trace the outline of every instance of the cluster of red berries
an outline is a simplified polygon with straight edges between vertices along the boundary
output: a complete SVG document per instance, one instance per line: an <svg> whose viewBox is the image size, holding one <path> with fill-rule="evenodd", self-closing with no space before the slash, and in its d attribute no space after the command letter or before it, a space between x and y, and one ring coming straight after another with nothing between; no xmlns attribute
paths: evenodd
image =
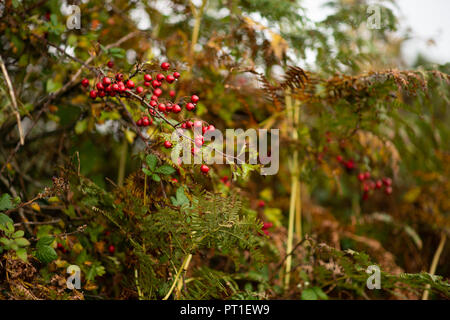
<svg viewBox="0 0 450 320"><path fill-rule="evenodd" d="M392 179L388 177L384 177L375 181L371 179L371 173L367 171L368 172L362 172L358 173L357 177L361 184L363 193L362 200L368 200L370 191L380 189L384 186L385 187L384 191L386 195L392 194ZM344 160L342 156L338 155L336 158L338 162L342 164L349 172L355 169L356 165L353 159L348 160Z"/></svg>
<svg viewBox="0 0 450 320"><path fill-rule="evenodd" d="M362 200L368 200L370 191L380 189L382 189L384 185L384 192L387 196L388 195L392 194L392 179L387 177L383 177L382 179L374 180L370 179L370 172L367 172L363 173L359 173L357 177L360 182L362 187L363 193Z"/></svg>
<svg viewBox="0 0 450 320"><path fill-rule="evenodd" d="M270 235L269 231L267 230L274 226L272 222L264 222L262 227L262 231L266 236Z"/></svg>
<svg viewBox="0 0 450 320"><path fill-rule="evenodd" d="M149 115L142 116L135 124L139 127L146 127L152 125L153 121L153 117L164 117L171 113L177 114L181 112L183 104L187 111L194 111L200 99L197 95L192 95L189 102L185 102L183 97L179 101L175 101L176 93L174 90L168 90L168 95L164 97L163 83L170 85L182 76L177 71L169 72L170 66L169 62L163 62L160 66L162 70L155 75L147 73L143 75L143 86L136 86L135 82L130 78L126 79L122 73L116 73L113 77L105 76L96 83L94 88L88 92L91 99L103 98L107 96L113 97L117 95L126 98L139 96L144 105L148 106L148 111ZM214 125L209 125L203 126L203 122L198 120L194 121L188 120L181 124L181 129L202 128L202 134L215 129ZM193 153L196 153L204 143L203 136L197 136L194 142ZM89 80L85 78L81 81L81 85L86 88L90 86ZM209 166L201 165L200 171L206 174L209 170ZM170 141L165 141L163 145L168 149L174 147ZM114 67L113 61L109 61L106 65L110 68Z"/></svg>

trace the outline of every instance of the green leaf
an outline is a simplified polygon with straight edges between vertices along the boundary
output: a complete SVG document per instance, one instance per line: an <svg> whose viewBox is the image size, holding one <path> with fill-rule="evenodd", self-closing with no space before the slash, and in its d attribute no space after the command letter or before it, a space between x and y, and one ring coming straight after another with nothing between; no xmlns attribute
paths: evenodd
<svg viewBox="0 0 450 320"><path fill-rule="evenodd" d="M50 246L53 242L55 238L53 236L49 236L47 235L38 240L36 247L46 246Z"/></svg>
<svg viewBox="0 0 450 320"><path fill-rule="evenodd" d="M16 251L16 255L22 260L25 262L27 262L28 258L27 260L27 252L25 248L21 248Z"/></svg>
<svg viewBox="0 0 450 320"><path fill-rule="evenodd" d="M320 300L328 300L328 297L326 293L324 292L323 291L320 287L313 287L312 290L313 288L317 296Z"/></svg>
<svg viewBox="0 0 450 320"><path fill-rule="evenodd" d="M152 174L152 172L146 168L142 168L142 170L147 176L151 176Z"/></svg>
<svg viewBox="0 0 450 320"><path fill-rule="evenodd" d="M169 175L174 173L176 170L172 167L168 165L163 165L159 167L158 167L155 172L160 173L165 175Z"/></svg>
<svg viewBox="0 0 450 320"><path fill-rule="evenodd" d="M317 300L318 298L318 297L314 288L307 288L302 291L301 298L303 300Z"/></svg>
<svg viewBox="0 0 450 320"><path fill-rule="evenodd" d="M155 182L159 182L161 180L159 176L160 175L154 174L152 174L152 178Z"/></svg>
<svg viewBox="0 0 450 320"><path fill-rule="evenodd" d="M36 258L40 260L43 263L49 263L58 258L56 251L51 247L47 245L40 245L42 246L37 246L37 250L35 254Z"/></svg>
<svg viewBox="0 0 450 320"><path fill-rule="evenodd" d="M22 247L30 245L30 242L26 239L22 237L23 238L18 238L13 241L17 244L17 245Z"/></svg>
<svg viewBox="0 0 450 320"><path fill-rule="evenodd" d="M5 214L1 213L0 214L0 226L6 226L9 222L9 224L13 224L13 220Z"/></svg>
<svg viewBox="0 0 450 320"><path fill-rule="evenodd" d="M158 160L158 158L153 154L148 154L146 157L146 162L150 170L153 171L155 170Z"/></svg>
<svg viewBox="0 0 450 320"><path fill-rule="evenodd" d="M14 238L19 238L24 236L24 232L23 230L19 230L15 232L12 236Z"/></svg>
<svg viewBox="0 0 450 320"><path fill-rule="evenodd" d="M14 207L11 196L8 194L6 193L0 196L0 211L5 211L13 208Z"/></svg>

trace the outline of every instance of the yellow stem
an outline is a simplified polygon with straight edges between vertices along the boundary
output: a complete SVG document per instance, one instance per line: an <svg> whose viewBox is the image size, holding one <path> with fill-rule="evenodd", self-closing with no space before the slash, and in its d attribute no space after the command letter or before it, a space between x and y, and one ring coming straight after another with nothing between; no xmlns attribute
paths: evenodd
<svg viewBox="0 0 450 320"><path fill-rule="evenodd" d="M446 242L446 237L447 239L445 232L442 232L440 242L436 251L433 257L433 258L429 273L430 275L434 275L435 274L438 262ZM423 293L422 300L428 300L429 294L430 285L428 284L425 289Z"/></svg>
<svg viewBox="0 0 450 320"><path fill-rule="evenodd" d="M173 291L175 287L178 283L179 278L183 271L187 270L187 266L188 266L192 257L192 254L189 254L189 255L185 257L179 270L178 270L172 285L169 291L163 299L163 300L167 300L169 298Z"/></svg>
<svg viewBox="0 0 450 320"><path fill-rule="evenodd" d="M207 2L207 0L203 0L201 5L199 9L196 9L192 2L190 2L191 9L195 20L194 26L192 34L190 53L191 63L193 64L194 58L193 60L195 45L197 44L198 40L201 23L203 12Z"/></svg>

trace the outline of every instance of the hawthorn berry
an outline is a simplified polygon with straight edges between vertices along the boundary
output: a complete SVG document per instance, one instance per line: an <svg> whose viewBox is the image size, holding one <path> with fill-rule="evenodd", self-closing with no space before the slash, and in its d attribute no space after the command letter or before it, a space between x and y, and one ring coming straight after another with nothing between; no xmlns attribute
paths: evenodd
<svg viewBox="0 0 450 320"><path fill-rule="evenodd" d="M150 82L144 82L144 86L149 87L151 85Z"/></svg>
<svg viewBox="0 0 450 320"><path fill-rule="evenodd" d="M208 173L210 169L207 165L203 164L204 165L201 165L200 169L202 173L206 173L204 174Z"/></svg>
<svg viewBox="0 0 450 320"><path fill-rule="evenodd" d="M197 103L199 101L199 97L196 95L192 95L191 98L191 102L193 103Z"/></svg>
<svg viewBox="0 0 450 320"><path fill-rule="evenodd" d="M155 88L157 89L154 89L153 94L157 97L161 96L162 92L163 91L159 88Z"/></svg>
<svg viewBox="0 0 450 320"><path fill-rule="evenodd" d="M90 91L90 96L92 99L96 99L97 95L97 91L93 90Z"/></svg>
<svg viewBox="0 0 450 320"><path fill-rule="evenodd" d="M336 158L336 159L338 162L342 162L343 161L343 157L340 155L339 154Z"/></svg>
<svg viewBox="0 0 450 320"><path fill-rule="evenodd" d="M259 208L263 208L265 206L265 202L263 200L259 200L258 205Z"/></svg>
<svg viewBox="0 0 450 320"><path fill-rule="evenodd" d="M371 176L370 171L369 173L368 171L364 173L364 175L365 179L369 179Z"/></svg>
<svg viewBox="0 0 450 320"><path fill-rule="evenodd" d="M111 79L108 77L104 77L102 80L103 85L107 86L111 84Z"/></svg>
<svg viewBox="0 0 450 320"><path fill-rule="evenodd" d="M120 91L120 88L118 84L116 83L115 83L111 86L113 91Z"/></svg>
<svg viewBox="0 0 450 320"><path fill-rule="evenodd" d="M180 73L178 72L174 72L173 74L174 78L178 79L180 77Z"/></svg>
<svg viewBox="0 0 450 320"><path fill-rule="evenodd" d="M273 223L271 222L264 222L262 228L262 230L266 230L272 227L273 227Z"/></svg>
<svg viewBox="0 0 450 320"><path fill-rule="evenodd" d="M149 82L152 81L152 78L150 74L145 74L144 76L144 80L145 82Z"/></svg>
<svg viewBox="0 0 450 320"><path fill-rule="evenodd" d="M112 255L115 251L115 246L114 245L110 245L108 248L109 251Z"/></svg>
<svg viewBox="0 0 450 320"><path fill-rule="evenodd" d="M393 194L392 193L392 187L388 186L387 188L386 186L385 193L387 195Z"/></svg>
<svg viewBox="0 0 450 320"><path fill-rule="evenodd" d="M110 61L108 61L107 65L109 68L113 68L114 67L114 63L111 59Z"/></svg>
<svg viewBox="0 0 450 320"><path fill-rule="evenodd" d="M166 110L166 105L162 103L161 102L158 106L158 110L162 112L165 112Z"/></svg>
<svg viewBox="0 0 450 320"><path fill-rule="evenodd" d="M192 103L187 103L186 106L186 110L191 111L195 109L195 105Z"/></svg>
<svg viewBox="0 0 450 320"><path fill-rule="evenodd" d="M376 189L380 189L381 188L383 184L381 180L377 180L375 185Z"/></svg>
<svg viewBox="0 0 450 320"><path fill-rule="evenodd" d="M388 187L392 185L392 179L391 179L387 177L386 177L382 179L383 183Z"/></svg>
<svg viewBox="0 0 450 320"><path fill-rule="evenodd" d="M126 86L130 89L134 88L135 86L134 82L132 80L128 80L126 84Z"/></svg>
<svg viewBox="0 0 450 320"><path fill-rule="evenodd" d="M151 98L152 101L157 101L158 100L158 96L154 95L152 95Z"/></svg>
<svg viewBox="0 0 450 320"><path fill-rule="evenodd" d="M173 83L175 80L176 79L172 76L174 75L167 75L166 80L169 84Z"/></svg>
<svg viewBox="0 0 450 320"><path fill-rule="evenodd" d="M365 174L363 173L359 173L358 176L358 180L360 181L364 181L365 179Z"/></svg>
<svg viewBox="0 0 450 320"><path fill-rule="evenodd" d="M163 74L159 73L156 77L157 81L159 81L159 82L164 80L165 78L165 76Z"/></svg>
<svg viewBox="0 0 450 320"><path fill-rule="evenodd" d="M104 90L105 89L102 83L100 82L99 81L96 85L96 86L98 90Z"/></svg>
<svg viewBox="0 0 450 320"><path fill-rule="evenodd" d="M141 127L143 125L142 122L142 118L140 119L138 119L136 123L137 126Z"/></svg>
<svg viewBox="0 0 450 320"><path fill-rule="evenodd" d="M145 116L142 119L142 126L147 126L151 125L152 121L152 120L148 118L150 117Z"/></svg>
<svg viewBox="0 0 450 320"><path fill-rule="evenodd" d="M348 160L345 164L346 168L349 170L351 170L355 168L355 164L353 160Z"/></svg>
<svg viewBox="0 0 450 320"><path fill-rule="evenodd" d="M89 80L86 78L84 78L81 82L82 86L85 87L89 86Z"/></svg>
<svg viewBox="0 0 450 320"><path fill-rule="evenodd" d="M174 90L170 90L169 94L171 97L175 97L175 93L176 94Z"/></svg>
<svg viewBox="0 0 450 320"><path fill-rule="evenodd" d="M172 143L169 141L165 141L164 143L164 147L168 149L172 147Z"/></svg>
<svg viewBox="0 0 450 320"><path fill-rule="evenodd" d="M151 105L149 106L155 107L157 105L157 101L152 99L149 104Z"/></svg>
<svg viewBox="0 0 450 320"><path fill-rule="evenodd" d="M198 121L194 121L194 128L201 128L202 126L202 121L196 120Z"/></svg>
<svg viewBox="0 0 450 320"><path fill-rule="evenodd" d="M153 80L151 83L152 87L156 88L160 86L161 85L159 81L157 80Z"/></svg>
<svg viewBox="0 0 450 320"><path fill-rule="evenodd" d="M136 92L139 94L143 92L144 91L143 87L139 86L136 88Z"/></svg>
<svg viewBox="0 0 450 320"><path fill-rule="evenodd" d="M170 68L170 64L168 62L164 62L161 64L161 68L164 70L168 70Z"/></svg>
<svg viewBox="0 0 450 320"><path fill-rule="evenodd" d="M122 73L117 73L115 77L117 81L123 81L124 77Z"/></svg>
<svg viewBox="0 0 450 320"><path fill-rule="evenodd" d="M99 97L105 97L106 96L106 92L104 91L99 91L98 94Z"/></svg>
<svg viewBox="0 0 450 320"><path fill-rule="evenodd" d="M171 104L170 102L166 104L166 110L167 112L171 112L173 108L172 102Z"/></svg>

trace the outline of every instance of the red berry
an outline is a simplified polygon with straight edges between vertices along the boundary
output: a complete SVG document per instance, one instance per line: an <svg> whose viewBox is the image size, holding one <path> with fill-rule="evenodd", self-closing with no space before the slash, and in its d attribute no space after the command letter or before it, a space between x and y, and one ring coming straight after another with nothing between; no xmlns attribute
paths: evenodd
<svg viewBox="0 0 450 320"><path fill-rule="evenodd" d="M210 169L209 168L207 165L203 164L200 168L201 172L205 173L205 174L209 172Z"/></svg>
<svg viewBox="0 0 450 320"><path fill-rule="evenodd" d="M387 188L386 186L385 193L387 195L393 194L392 193L392 187L388 186Z"/></svg>
<svg viewBox="0 0 450 320"><path fill-rule="evenodd" d="M176 178L172 178L171 181L174 183L178 183L178 180Z"/></svg>
<svg viewBox="0 0 450 320"><path fill-rule="evenodd" d="M203 136L197 136L194 140L196 145L200 147L201 146L204 144L204 140Z"/></svg>
<svg viewBox="0 0 450 320"><path fill-rule="evenodd" d="M273 223L271 222L264 222L262 228L262 230L266 230L272 227L273 225Z"/></svg>
<svg viewBox="0 0 450 320"><path fill-rule="evenodd" d="M168 149L172 147L172 143L169 141L165 141L164 143L164 147Z"/></svg>
<svg viewBox="0 0 450 320"><path fill-rule="evenodd" d="M156 88L160 86L161 85L159 81L155 80L154 79L151 83L154 88Z"/></svg>
<svg viewBox="0 0 450 320"><path fill-rule="evenodd" d="M150 119L146 116L145 115L142 119L142 126L147 126L151 125L152 121L151 119Z"/></svg>
<svg viewBox="0 0 450 320"><path fill-rule="evenodd" d="M186 129L186 123L182 123L181 126L182 129Z"/></svg>
<svg viewBox="0 0 450 320"><path fill-rule="evenodd" d="M100 90L104 90L104 87L102 83L100 82L96 84L97 89Z"/></svg>
<svg viewBox="0 0 450 320"><path fill-rule="evenodd" d="M199 97L196 95L192 95L191 98L191 102L193 103L197 103L199 101Z"/></svg>
<svg viewBox="0 0 450 320"><path fill-rule="evenodd" d="M150 82L144 82L144 86L149 87L151 85Z"/></svg>
<svg viewBox="0 0 450 320"><path fill-rule="evenodd" d="M263 200L259 200L258 204L258 208L259 207L261 208L265 206L265 202Z"/></svg>
<svg viewBox="0 0 450 320"><path fill-rule="evenodd" d="M343 161L343 157L340 155L339 154L336 158L336 159L338 162L342 162Z"/></svg>
<svg viewBox="0 0 450 320"><path fill-rule="evenodd" d="M120 89L119 85L115 83L115 84L112 85L112 90L116 91L120 91Z"/></svg>
<svg viewBox="0 0 450 320"><path fill-rule="evenodd" d="M364 175L365 179L369 179L371 176L370 171L369 173L368 171L364 173Z"/></svg>
<svg viewBox="0 0 450 320"><path fill-rule="evenodd" d="M174 78L178 79L180 77L180 73L178 72L174 72L173 74Z"/></svg>
<svg viewBox="0 0 450 320"><path fill-rule="evenodd" d="M110 245L108 248L109 251L112 255L115 251L115 249L114 245Z"/></svg>
<svg viewBox="0 0 450 320"><path fill-rule="evenodd" d="M144 77L144 81L149 82L153 79L152 78L150 74L145 74Z"/></svg>
<svg viewBox="0 0 450 320"><path fill-rule="evenodd" d="M170 90L169 94L171 97L175 97L176 94L174 90Z"/></svg>
<svg viewBox="0 0 450 320"><path fill-rule="evenodd" d="M158 96L154 95L152 95L151 100L156 101L158 100Z"/></svg>
<svg viewBox="0 0 450 320"><path fill-rule="evenodd" d="M358 176L358 180L360 181L364 181L365 177L364 173L359 173Z"/></svg>
<svg viewBox="0 0 450 320"><path fill-rule="evenodd" d="M136 92L139 94L143 92L144 91L143 87L139 86L136 88Z"/></svg>
<svg viewBox="0 0 450 320"><path fill-rule="evenodd" d="M192 127L194 124L193 122L189 120L189 121L186 122L186 128L188 128L188 129Z"/></svg>
<svg viewBox="0 0 450 320"><path fill-rule="evenodd" d="M136 123L137 126L141 127L143 125L142 121L143 123L142 119L143 118L139 119Z"/></svg>
<svg viewBox="0 0 450 320"><path fill-rule="evenodd" d="M214 131L215 129L216 128L212 125L210 125L207 127L207 131Z"/></svg>
<svg viewBox="0 0 450 320"><path fill-rule="evenodd" d="M82 86L85 87L89 86L89 80L86 78L84 78L81 82Z"/></svg>
<svg viewBox="0 0 450 320"><path fill-rule="evenodd" d="M207 130L207 126L204 126L202 129L202 134L205 134Z"/></svg>
<svg viewBox="0 0 450 320"><path fill-rule="evenodd" d="M166 111L166 107L165 104L161 103L158 105L158 110L162 112L165 112Z"/></svg>
<svg viewBox="0 0 450 320"><path fill-rule="evenodd" d="M363 201L368 200L369 196L369 193L368 192L364 192L362 198L362 200L365 200Z"/></svg>
<svg viewBox="0 0 450 320"><path fill-rule="evenodd" d="M99 91L98 96L101 97L105 97L106 96L106 92L104 91Z"/></svg>
<svg viewBox="0 0 450 320"><path fill-rule="evenodd" d="M191 111L195 109L195 105L192 103L187 103L186 106L186 110Z"/></svg>
<svg viewBox="0 0 450 320"><path fill-rule="evenodd" d="M347 169L351 170L355 168L355 164L354 164L353 160L348 160L345 165L346 165Z"/></svg>
<svg viewBox="0 0 450 320"><path fill-rule="evenodd" d="M151 100L149 104L151 105L149 106L155 107L157 105L157 101L155 100Z"/></svg>
<svg viewBox="0 0 450 320"><path fill-rule="evenodd" d="M126 84L127 87L131 89L134 88L135 85L133 81L132 80L128 80Z"/></svg>
<svg viewBox="0 0 450 320"><path fill-rule="evenodd" d="M153 94L158 97L161 96L162 92L163 91L159 88L155 88L157 89L154 89Z"/></svg>
<svg viewBox="0 0 450 320"><path fill-rule="evenodd" d="M164 70L168 70L170 68L170 64L166 62L164 62L161 64L161 68Z"/></svg>
<svg viewBox="0 0 450 320"><path fill-rule="evenodd" d="M384 184L389 187L390 186L392 185L392 179L388 178L384 178L382 179Z"/></svg>
<svg viewBox="0 0 450 320"><path fill-rule="evenodd" d="M109 68L113 68L114 67L114 63L111 59L110 61L108 61L107 65Z"/></svg>
<svg viewBox="0 0 450 320"><path fill-rule="evenodd" d="M91 90L90 92L90 96L93 100L94 99L97 97L97 91L93 90Z"/></svg>
<svg viewBox="0 0 450 320"><path fill-rule="evenodd" d="M383 183L382 182L381 180L377 180L375 185L376 189L380 189L381 188Z"/></svg>
<svg viewBox="0 0 450 320"><path fill-rule="evenodd" d="M159 82L164 80L165 78L166 77L162 74L161 73L157 74L156 78Z"/></svg>
<svg viewBox="0 0 450 320"><path fill-rule="evenodd" d="M103 84L106 86L110 85L111 83L111 79L107 77L104 77L102 80Z"/></svg>
<svg viewBox="0 0 450 320"><path fill-rule="evenodd" d="M116 95L116 92L114 91L110 91L109 94L112 98L113 97Z"/></svg>
<svg viewBox="0 0 450 320"><path fill-rule="evenodd" d="M57 243L57 248L59 249L63 249L64 247L61 243Z"/></svg>
<svg viewBox="0 0 450 320"><path fill-rule="evenodd" d="M122 73L117 73L115 77L117 81L122 81L124 77Z"/></svg>
<svg viewBox="0 0 450 320"><path fill-rule="evenodd" d="M173 104L169 102L169 103L166 104L166 110L167 112L171 112L173 108Z"/></svg>
<svg viewBox="0 0 450 320"><path fill-rule="evenodd" d="M173 83L175 80L175 78L171 75L167 75L166 80L169 84Z"/></svg>

